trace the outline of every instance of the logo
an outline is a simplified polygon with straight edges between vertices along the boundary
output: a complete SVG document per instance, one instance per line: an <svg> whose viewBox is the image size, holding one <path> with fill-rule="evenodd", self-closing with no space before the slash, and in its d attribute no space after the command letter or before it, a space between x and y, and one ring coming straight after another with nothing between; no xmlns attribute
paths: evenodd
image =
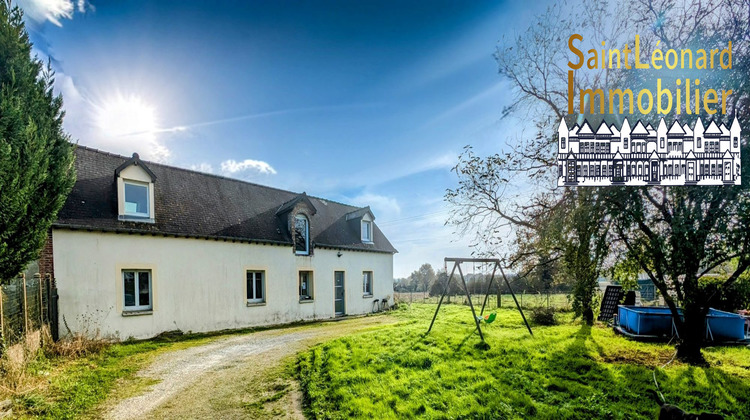
<svg viewBox="0 0 750 420"><path fill-rule="evenodd" d="M603 120L595 131L587 120L569 127L563 117L558 128L558 186L604 186L619 185L634 186L657 185L740 185L741 164L740 157L740 124L735 116L729 128L723 123L712 120L705 125L699 117L692 127L676 120L668 127L663 118L655 129L649 124L645 125L639 120L632 128L626 117L619 128L614 124L609 125Z"/></svg>

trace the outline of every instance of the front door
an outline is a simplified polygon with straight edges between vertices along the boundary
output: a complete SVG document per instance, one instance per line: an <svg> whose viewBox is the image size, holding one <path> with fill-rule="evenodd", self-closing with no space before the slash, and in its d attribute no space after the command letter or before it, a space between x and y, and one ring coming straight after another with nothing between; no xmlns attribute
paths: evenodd
<svg viewBox="0 0 750 420"><path fill-rule="evenodd" d="M654 182L659 182L659 162L655 160L651 162L651 181Z"/></svg>
<svg viewBox="0 0 750 420"><path fill-rule="evenodd" d="M342 271L335 271L334 275L335 279L335 315L345 315L345 273Z"/></svg>
<svg viewBox="0 0 750 420"><path fill-rule="evenodd" d="M695 166L694 162L690 161L689 163L688 161L687 174L687 181L695 181Z"/></svg>
<svg viewBox="0 0 750 420"><path fill-rule="evenodd" d="M732 179L731 166L731 162L727 162L724 162L724 181L731 181Z"/></svg>

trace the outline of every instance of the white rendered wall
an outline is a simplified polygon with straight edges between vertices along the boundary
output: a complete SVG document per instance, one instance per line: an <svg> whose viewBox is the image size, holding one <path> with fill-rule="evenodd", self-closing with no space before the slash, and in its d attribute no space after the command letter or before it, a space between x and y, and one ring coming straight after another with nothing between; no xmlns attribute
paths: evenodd
<svg viewBox="0 0 750 420"><path fill-rule="evenodd" d="M292 247L225 242L220 241L64 230L54 229L53 234L54 268L58 291L61 335L66 333L63 317L72 331L99 329L102 335L111 335L121 338L147 338L169 330L201 332L334 317L334 271L345 271L346 313L351 315L371 312L374 298L393 297L393 254L341 250L342 256L337 256L338 250L315 249L312 257L294 255ZM152 314L123 317L122 269L148 269L152 271ZM265 270L266 304L259 306L248 306L246 302L246 270ZM313 270L314 301L299 303L298 270ZM362 271L373 271L373 296L363 297Z"/></svg>

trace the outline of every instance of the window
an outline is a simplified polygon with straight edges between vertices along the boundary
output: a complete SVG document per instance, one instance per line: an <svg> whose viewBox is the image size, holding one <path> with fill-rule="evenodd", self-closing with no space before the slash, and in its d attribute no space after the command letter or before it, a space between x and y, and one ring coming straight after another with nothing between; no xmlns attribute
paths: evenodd
<svg viewBox="0 0 750 420"><path fill-rule="evenodd" d="M294 232L295 238L295 253L299 255L309 255L309 225L307 217L303 215L296 215L295 218Z"/></svg>
<svg viewBox="0 0 750 420"><path fill-rule="evenodd" d="M626 137L625 139L624 137L624 149L628 149L628 140L630 140Z"/></svg>
<svg viewBox="0 0 750 420"><path fill-rule="evenodd" d="M372 296L373 292L372 282L373 278L373 274L372 271L364 271L363 274L363 294L366 296Z"/></svg>
<svg viewBox="0 0 750 420"><path fill-rule="evenodd" d="M313 271L299 271L299 295L300 301L309 300L313 300L314 296L313 291Z"/></svg>
<svg viewBox="0 0 750 420"><path fill-rule="evenodd" d="M246 276L247 303L264 303L265 301L264 285L265 275L264 271L247 271Z"/></svg>
<svg viewBox="0 0 750 420"><path fill-rule="evenodd" d="M124 296L123 307L125 311L144 311L152 309L152 300L151 271L129 270L123 270L123 288Z"/></svg>
<svg viewBox="0 0 750 420"><path fill-rule="evenodd" d="M662 148L663 149L665 145L665 141L664 137L660 137L660 148Z"/></svg>
<svg viewBox="0 0 750 420"><path fill-rule="evenodd" d="M363 242L373 242L372 227L372 222L370 221L364 221L364 219L361 223L361 238Z"/></svg>
<svg viewBox="0 0 750 420"><path fill-rule="evenodd" d="M125 208L124 206L125 215L130 216L148 218L150 217L149 206L149 189L148 184L137 183L129 181L124 182Z"/></svg>
<svg viewBox="0 0 750 420"><path fill-rule="evenodd" d="M567 138L563 137L561 139L561 148L563 148L563 150L566 146L566 139Z"/></svg>
<svg viewBox="0 0 750 420"><path fill-rule="evenodd" d="M738 137L735 136L733 139L733 147L736 148L738 147Z"/></svg>
<svg viewBox="0 0 750 420"><path fill-rule="evenodd" d="M702 137L697 137L697 148L701 148L702 147L701 145Z"/></svg>

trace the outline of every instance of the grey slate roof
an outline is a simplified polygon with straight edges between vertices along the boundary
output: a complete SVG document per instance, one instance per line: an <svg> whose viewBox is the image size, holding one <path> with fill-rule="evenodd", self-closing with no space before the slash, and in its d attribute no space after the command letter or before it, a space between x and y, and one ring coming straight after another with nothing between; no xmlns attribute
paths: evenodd
<svg viewBox="0 0 750 420"><path fill-rule="evenodd" d="M276 214L281 206L297 198L300 194L229 178L148 162L144 162L155 177L154 186L155 223L143 223L118 220L116 181L115 171L130 158L77 145L76 160L77 180L53 227L97 231L140 233L174 236L233 240L284 245L289 245L291 253L292 241L285 218ZM390 253L397 252L378 227L374 226L372 244L362 244L359 230L346 221L346 215L361 208L318 198L307 196L317 211L310 219L311 239L314 246Z"/></svg>

